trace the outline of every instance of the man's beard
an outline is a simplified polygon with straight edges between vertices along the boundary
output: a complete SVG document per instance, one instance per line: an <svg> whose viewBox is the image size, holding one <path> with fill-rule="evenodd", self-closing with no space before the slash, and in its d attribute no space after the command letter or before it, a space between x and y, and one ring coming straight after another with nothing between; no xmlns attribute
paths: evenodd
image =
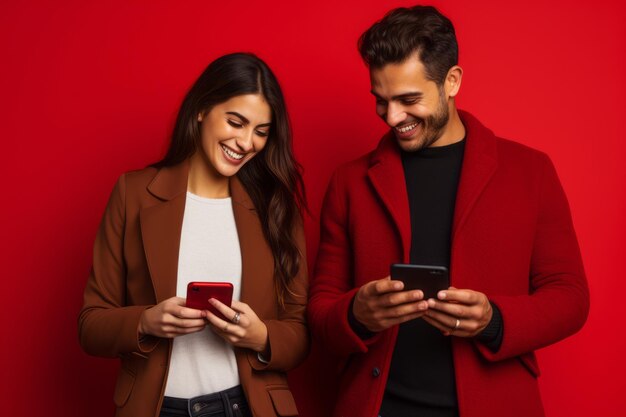
<svg viewBox="0 0 626 417"><path fill-rule="evenodd" d="M430 146L440 138L449 120L449 111L446 99L445 98L443 88L439 88L439 102L435 113L423 119L418 119L422 126L421 140L416 143L405 143L403 149L408 152L413 152Z"/></svg>

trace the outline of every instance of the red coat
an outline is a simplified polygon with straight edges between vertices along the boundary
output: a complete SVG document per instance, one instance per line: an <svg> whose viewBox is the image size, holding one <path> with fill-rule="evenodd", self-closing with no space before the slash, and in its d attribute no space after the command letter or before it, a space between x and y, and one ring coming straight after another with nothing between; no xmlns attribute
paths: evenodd
<svg viewBox="0 0 626 417"><path fill-rule="evenodd" d="M567 201L552 163L545 154L516 143L497 137L468 113L459 112L467 132L465 150L453 221L450 272L451 285L483 292L498 306L502 314L504 329L501 348L496 354L472 339L453 337L452 346L460 417L540 416L544 414L537 382L539 371L534 351L569 336L581 328L587 317L589 305L588 289ZM398 329L393 327L363 342L351 329L346 318L350 302L359 287L367 282L388 276L390 264L409 261L411 234L409 206L400 154L394 138L386 134L376 150L338 169L331 180L322 210L320 246L312 286L308 313L313 336L331 352L341 358L339 390L334 415L345 417L376 417L381 404Z"/></svg>

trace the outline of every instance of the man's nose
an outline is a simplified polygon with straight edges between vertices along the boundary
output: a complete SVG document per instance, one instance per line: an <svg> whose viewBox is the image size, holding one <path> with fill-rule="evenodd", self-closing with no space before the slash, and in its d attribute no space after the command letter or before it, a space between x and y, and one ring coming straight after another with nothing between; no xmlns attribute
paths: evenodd
<svg viewBox="0 0 626 417"><path fill-rule="evenodd" d="M406 119L406 113L398 106L391 103L387 106L387 111L385 119L386 123L390 126L394 127Z"/></svg>

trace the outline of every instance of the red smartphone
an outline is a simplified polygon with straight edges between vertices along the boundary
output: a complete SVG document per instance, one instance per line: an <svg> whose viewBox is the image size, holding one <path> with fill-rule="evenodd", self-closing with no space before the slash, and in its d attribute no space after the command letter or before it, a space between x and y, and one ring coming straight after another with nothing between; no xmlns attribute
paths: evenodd
<svg viewBox="0 0 626 417"><path fill-rule="evenodd" d="M219 317L228 320L215 308L209 303L209 299L213 298L230 307L231 306L233 291L233 285L228 282L190 282L187 287L187 292L186 307L202 310L208 310Z"/></svg>

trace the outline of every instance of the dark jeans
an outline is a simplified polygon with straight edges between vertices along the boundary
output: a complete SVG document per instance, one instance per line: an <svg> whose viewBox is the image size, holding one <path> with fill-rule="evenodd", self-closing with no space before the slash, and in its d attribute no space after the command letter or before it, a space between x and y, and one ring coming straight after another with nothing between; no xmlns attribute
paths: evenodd
<svg viewBox="0 0 626 417"><path fill-rule="evenodd" d="M186 399L171 397L164 397L159 417L252 417L241 386L237 386L232 388L216 393Z"/></svg>

